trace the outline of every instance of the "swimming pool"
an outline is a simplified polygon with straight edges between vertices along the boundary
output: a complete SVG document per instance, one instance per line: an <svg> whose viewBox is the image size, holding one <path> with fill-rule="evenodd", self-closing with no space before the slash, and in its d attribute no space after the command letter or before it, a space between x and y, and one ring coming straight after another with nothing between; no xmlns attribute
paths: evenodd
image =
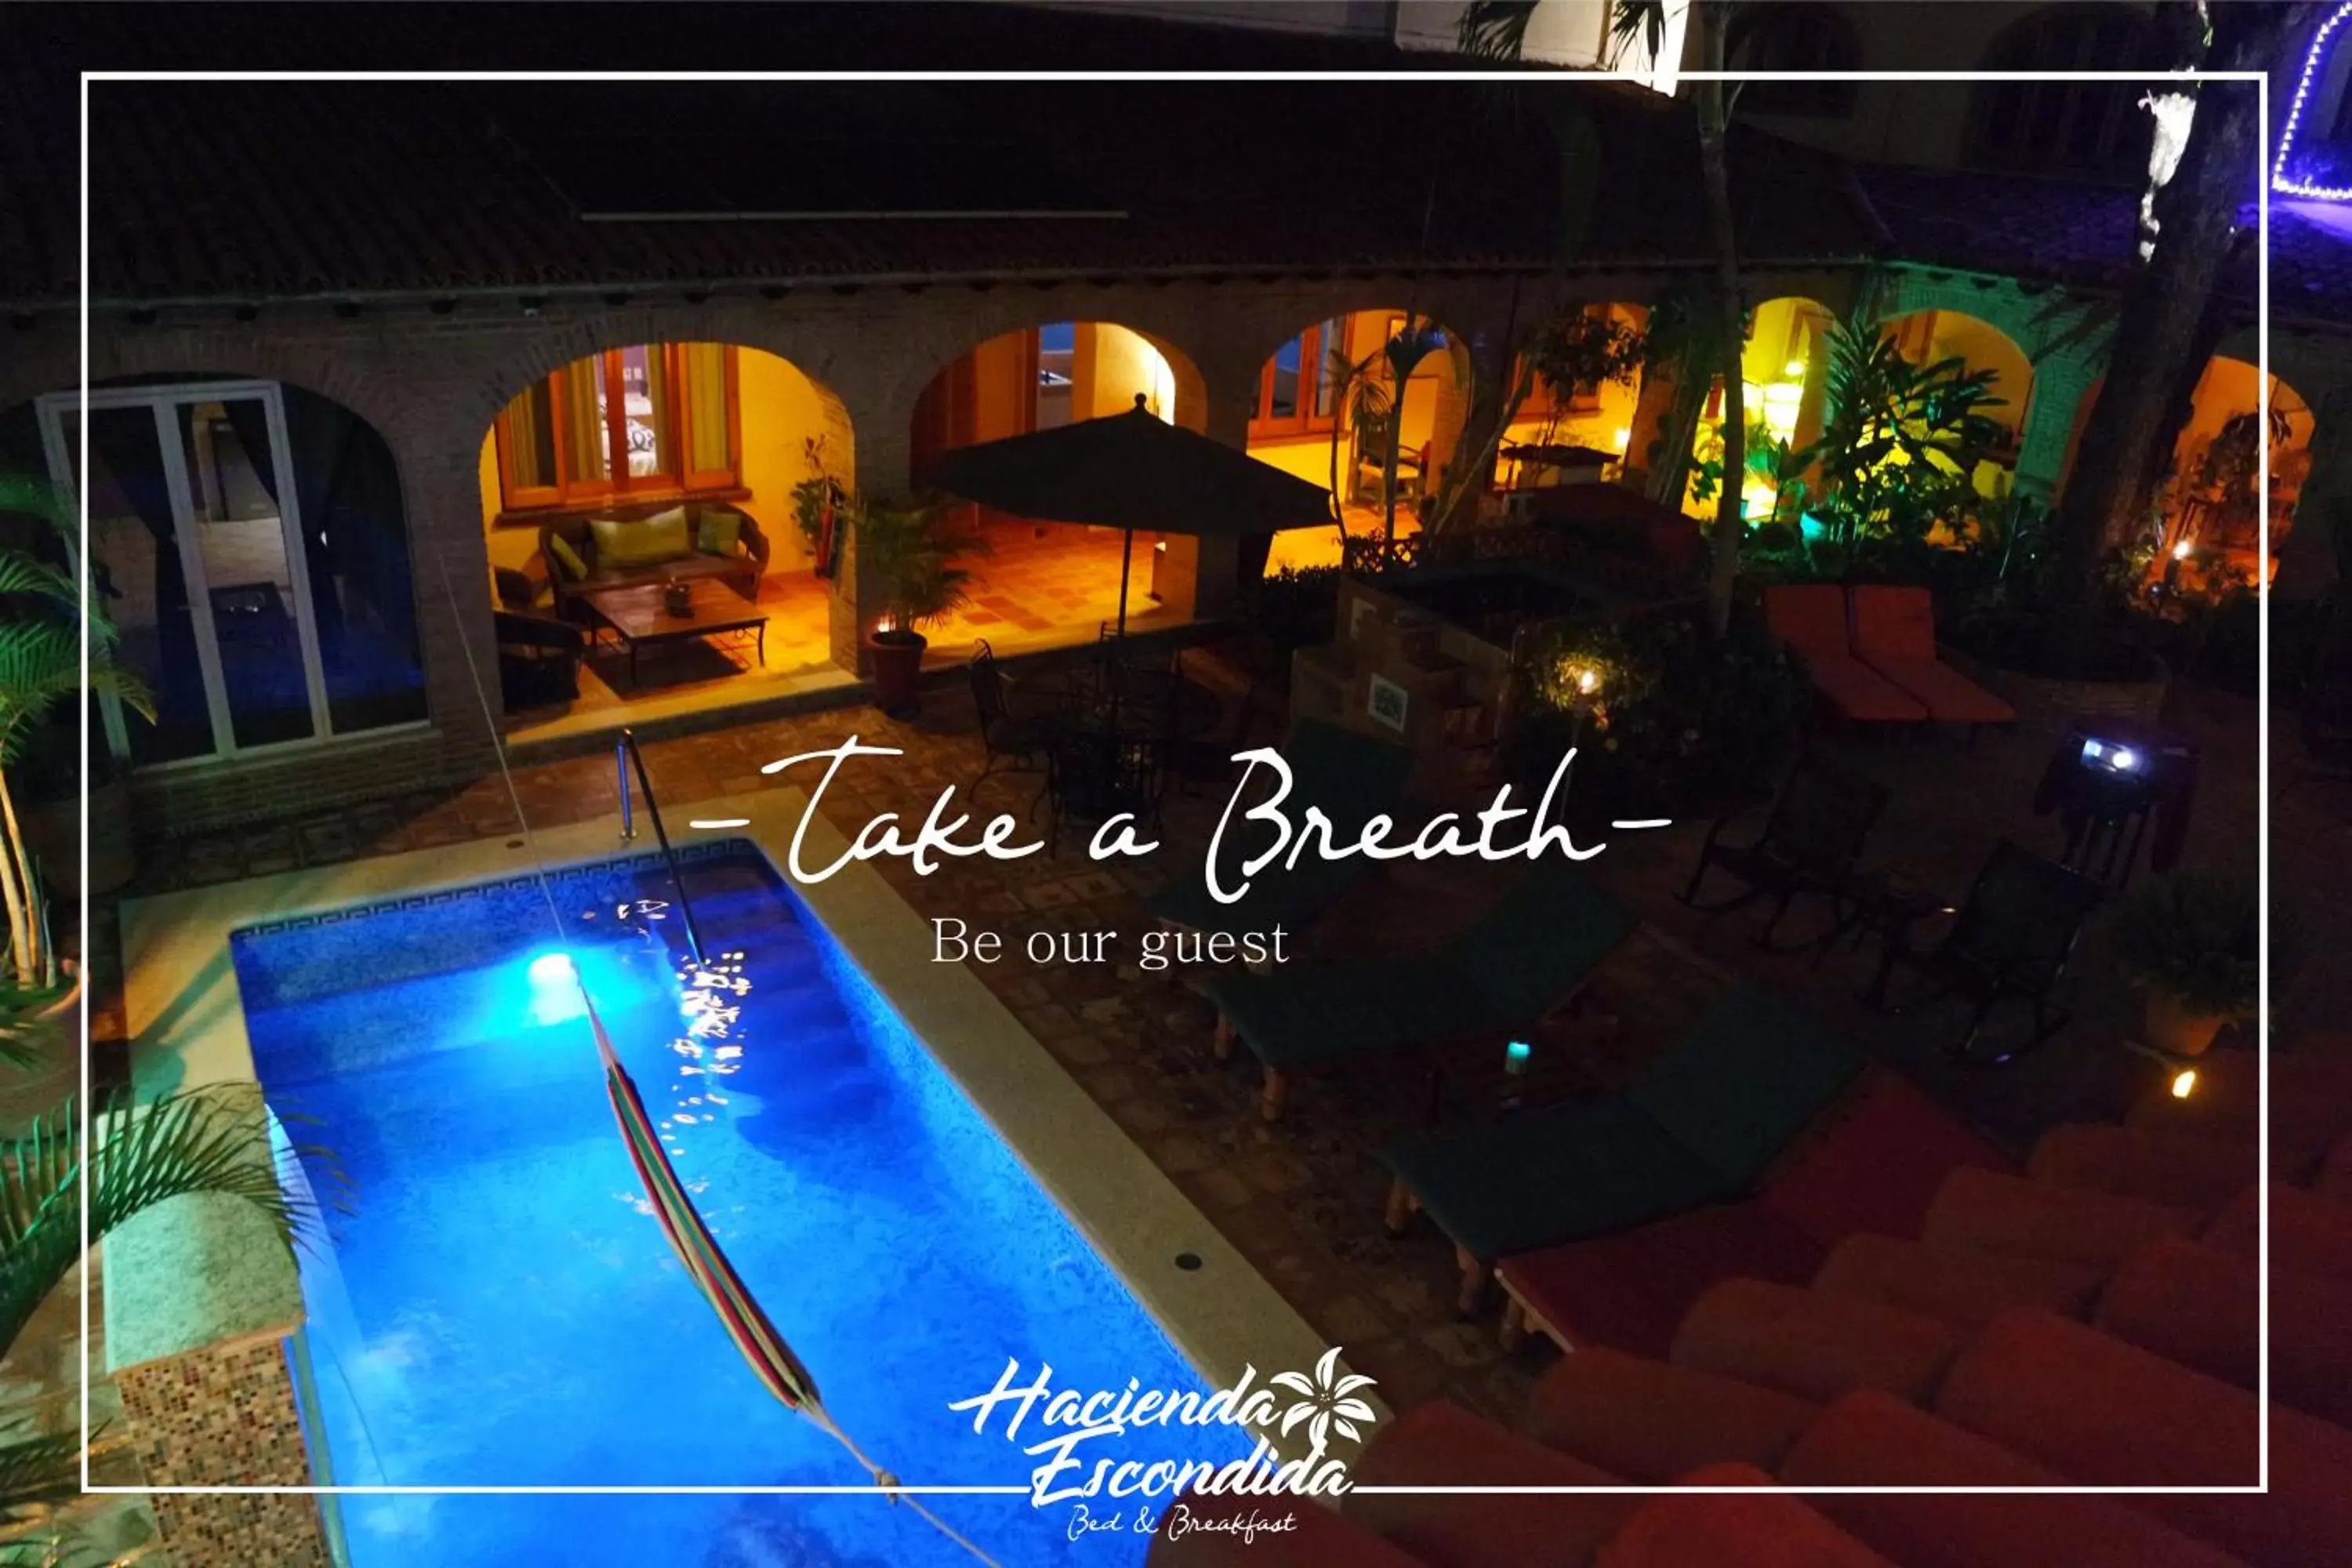
<svg viewBox="0 0 2352 1568"><path fill-rule="evenodd" d="M681 990L682 932L659 862L645 856L553 875L560 933L534 879L518 879L238 931L231 943L257 1078L296 1141L331 1152L303 1165L323 1200L348 1204L302 1265L320 1437L342 1484L593 1486L860 1485L867 1478L831 1440L764 1394L667 1250L616 1134L586 1026L559 952L576 963L704 1215L853 1437L910 1484L1024 1486L1037 1459L945 1406L994 1386L1008 1360L1052 1365L1056 1388L1200 1388L1202 1381L755 848L745 844L694 857L687 874L707 952L740 955L742 993ZM340 1500L353 1568L497 1564L856 1565L969 1562L919 1520L875 1497L400 1497ZM1136 1563L1145 1538L1066 1540L1067 1508L1032 1509L1026 1496L945 1496L928 1502L1004 1563ZM1115 1458L1231 1459L1248 1450L1227 1427L1160 1429Z"/></svg>

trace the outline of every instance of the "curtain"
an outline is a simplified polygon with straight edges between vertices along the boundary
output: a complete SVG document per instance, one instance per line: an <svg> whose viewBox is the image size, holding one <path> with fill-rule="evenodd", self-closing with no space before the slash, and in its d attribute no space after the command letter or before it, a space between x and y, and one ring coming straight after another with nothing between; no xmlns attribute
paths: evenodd
<svg viewBox="0 0 2352 1568"><path fill-rule="evenodd" d="M297 386L281 385L280 392L313 613L333 731L340 733L424 718L425 709L411 572L396 465L379 434L341 404ZM269 452L264 406L257 398L226 403L232 427L249 455ZM257 461L254 467L277 501L275 466Z"/></svg>
<svg viewBox="0 0 2352 1568"><path fill-rule="evenodd" d="M727 470L729 467L725 347L715 343L690 343L684 345L684 389L691 432L687 465L691 473L699 475Z"/></svg>
<svg viewBox="0 0 2352 1568"><path fill-rule="evenodd" d="M611 477L607 434L604 424L603 388L604 365L602 356L592 356L571 364L563 377L567 406L566 432L572 477L575 480L604 480Z"/></svg>

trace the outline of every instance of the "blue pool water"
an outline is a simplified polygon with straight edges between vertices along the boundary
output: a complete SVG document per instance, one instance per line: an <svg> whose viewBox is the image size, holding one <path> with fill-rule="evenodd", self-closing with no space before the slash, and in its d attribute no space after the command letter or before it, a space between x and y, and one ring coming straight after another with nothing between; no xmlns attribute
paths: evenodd
<svg viewBox="0 0 2352 1568"><path fill-rule="evenodd" d="M859 1485L867 1478L830 1438L771 1398L747 1370L652 1221L616 1130L576 992L551 953L568 950L710 1225L851 1436L909 1484L1025 1485L1036 1459L945 1405L994 1386L1009 1358L1054 1366L1055 1388L1200 1388L1201 1379L757 852L746 847L695 859L687 874L708 952L741 954L740 1012L689 1029L667 880L645 857L555 877L561 939L535 882L509 882L240 931L232 945L259 1079L296 1143L318 1146L303 1168L331 1213L328 1239L303 1262L320 1430L344 1485ZM341 1500L354 1568L908 1566L971 1561L908 1510L870 1496L396 1497ZM1139 1563L1144 1537L1066 1539L1070 1509L1014 1496L945 1496L928 1502L1006 1565ZM1081 1449L1114 1458L1226 1460L1248 1450L1227 1427L1158 1429Z"/></svg>

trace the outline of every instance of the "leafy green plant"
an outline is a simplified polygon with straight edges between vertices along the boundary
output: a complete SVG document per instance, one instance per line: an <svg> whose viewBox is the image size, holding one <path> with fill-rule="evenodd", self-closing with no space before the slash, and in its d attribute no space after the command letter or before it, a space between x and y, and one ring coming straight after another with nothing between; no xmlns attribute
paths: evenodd
<svg viewBox="0 0 2352 1568"><path fill-rule="evenodd" d="M1647 331L1600 309L1572 310L1550 320L1529 335L1521 352L1527 367L1560 395L1557 406L1564 408L1570 395L1594 390L1604 384L1631 385L1650 358ZM1557 412L1545 432L1547 439L1559 419Z"/></svg>
<svg viewBox="0 0 2352 1568"><path fill-rule="evenodd" d="M1284 653L1330 640L1334 636L1340 568L1326 567L1284 567L1260 583L1251 606L1251 623L1273 650Z"/></svg>
<svg viewBox="0 0 2352 1568"><path fill-rule="evenodd" d="M75 571L53 563L34 549L0 542L0 835L6 841L0 860L0 902L5 902L8 923L8 977L19 987L56 988L60 983L59 963L49 939L45 897L35 860L23 837L8 778L39 722L56 704L90 693L110 693L128 708L152 720L152 698L142 680L112 661L116 633ZM74 560L74 526L62 500L47 480L0 475L0 510L36 518L61 544L64 557ZM90 646L87 684L81 668L84 629Z"/></svg>
<svg viewBox="0 0 2352 1568"><path fill-rule="evenodd" d="M178 1196L224 1195L252 1205L289 1256L317 1217L280 1186L267 1121L257 1095L227 1087L177 1093L142 1104L126 1092L108 1097L91 1111L95 1144L84 1146L79 1108L69 1101L14 1139L0 1140L0 1347L9 1347L82 1257L84 1165L89 1192L89 1237L100 1241L135 1215ZM18 1531L42 1524L51 1508L78 1495L79 1447L73 1436L39 1434L21 1423L0 1426L0 1530ZM5 1016L10 1060L37 1058L56 1024L21 1007ZM50 1562L63 1543L51 1538L13 1542L0 1552L47 1550L54 1555L14 1560Z"/></svg>
<svg viewBox="0 0 2352 1568"><path fill-rule="evenodd" d="M1536 640L1529 668L1533 701L1514 739L1523 777L1549 772L1571 734L1580 738L1579 788L1600 785L1609 802L1622 804L1636 815L1681 814L1752 788L1771 774L1791 749L1810 696L1802 669L1768 632L1755 605L1738 604L1723 637L1712 636L1706 605L1685 600L1607 624L1561 624Z"/></svg>
<svg viewBox="0 0 2352 1568"><path fill-rule="evenodd" d="M2109 921L2118 962L2130 979L2147 989L2169 994L2189 1014L2238 1019L2253 1012L2258 988L2258 906L2254 887L2241 879L2186 870L2170 877L2143 881L2120 900Z"/></svg>
<svg viewBox="0 0 2352 1568"><path fill-rule="evenodd" d="M913 632L952 613L968 602L971 573L957 562L988 554L992 547L984 533L954 521L954 509L943 504L902 505L861 501L856 505L854 529L858 582L872 590L882 607L885 631Z"/></svg>
<svg viewBox="0 0 2352 1568"><path fill-rule="evenodd" d="M1948 521L1969 506L1975 465L2000 440L2002 426L1983 411L2003 404L1993 393L1995 372L1971 369L1958 355L1919 365L1903 357L1893 336L1857 315L1832 326L1827 337L1826 415L1820 437L1790 459L1798 471L1819 465L1821 496L1815 509L1847 542L1871 537L1924 538L1937 521Z"/></svg>

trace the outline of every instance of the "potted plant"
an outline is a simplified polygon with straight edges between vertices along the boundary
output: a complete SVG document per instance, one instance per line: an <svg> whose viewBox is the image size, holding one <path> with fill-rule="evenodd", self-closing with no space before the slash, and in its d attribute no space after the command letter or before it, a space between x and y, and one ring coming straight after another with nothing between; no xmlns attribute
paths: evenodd
<svg viewBox="0 0 2352 1568"><path fill-rule="evenodd" d="M950 509L941 504L905 505L868 503L858 506L854 528L855 566L860 588L878 601L882 616L862 640L872 668L876 705L891 717L908 715L919 707L919 680L927 640L919 628L939 620L967 602L971 574L956 561L989 552L986 536L953 522Z"/></svg>
<svg viewBox="0 0 2352 1568"><path fill-rule="evenodd" d="M44 719L65 700L108 692L151 720L153 703L142 681L110 660L115 631L68 570L53 563L19 535L0 541L0 904L5 904L8 925L7 981L19 988L56 990L62 983L62 966L49 939L45 885L17 807L12 779ZM63 553L70 560L71 525L50 484L13 476L0 479L0 511L30 520L68 544ZM128 821L119 773L107 782L119 796L109 806L94 793L87 809L111 814L111 826ZM91 653L87 688L81 672L84 622Z"/></svg>
<svg viewBox="0 0 2352 1568"><path fill-rule="evenodd" d="M2119 964L2146 994L2147 1045L2177 1057L2194 1057L2205 1052L2222 1025L2252 1015L2257 1001L2258 907L2253 889L2242 880L2208 873L2186 872L2140 884L2119 902L2111 921Z"/></svg>

